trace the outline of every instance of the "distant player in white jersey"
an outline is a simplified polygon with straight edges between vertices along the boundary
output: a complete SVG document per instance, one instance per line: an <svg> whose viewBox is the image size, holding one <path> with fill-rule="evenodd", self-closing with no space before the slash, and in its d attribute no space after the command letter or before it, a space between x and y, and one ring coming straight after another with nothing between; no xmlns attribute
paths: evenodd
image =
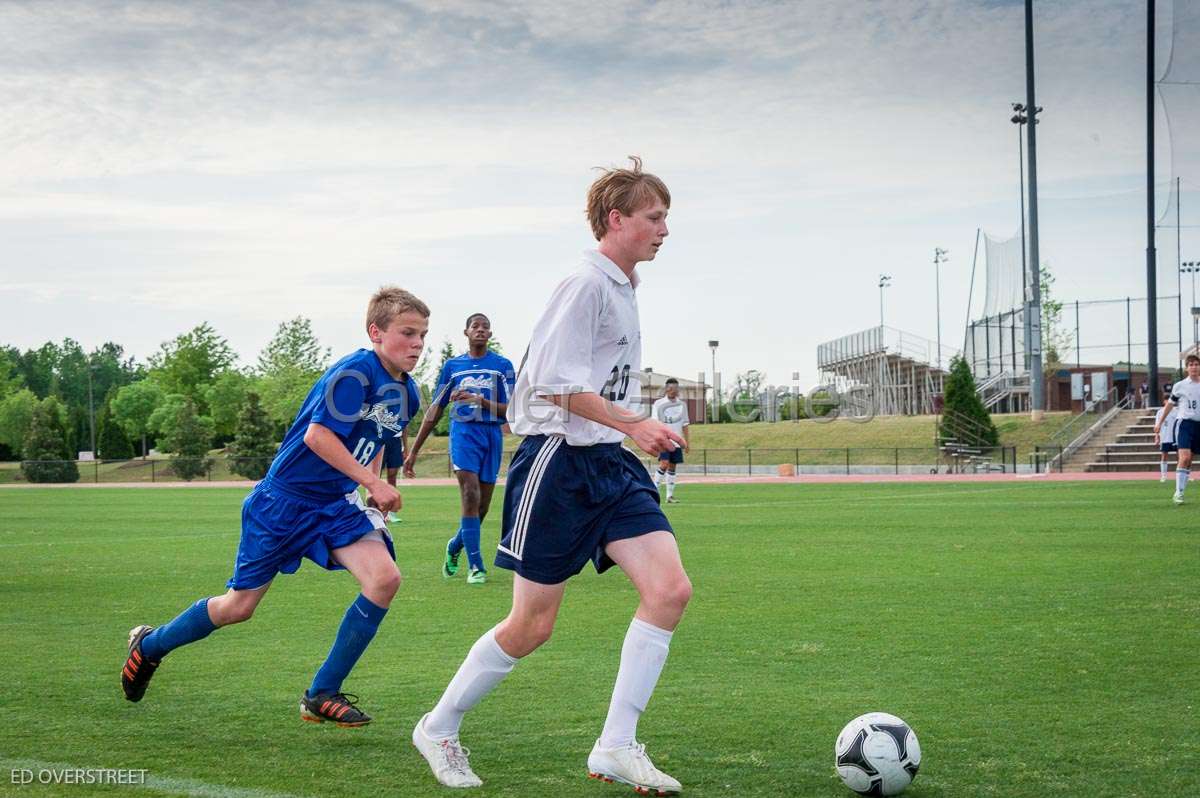
<svg viewBox="0 0 1200 798"><path fill-rule="evenodd" d="M1173 386L1170 396L1164 406L1168 413L1174 408L1178 409L1178 423L1175 440L1178 450L1178 459L1176 473L1176 489L1173 499L1176 504L1182 504L1185 488L1189 478L1194 444L1200 442L1200 356L1193 354L1186 358L1187 378L1178 382ZM1162 420L1155 423L1155 443L1160 446L1162 439L1161 434Z"/></svg>
<svg viewBox="0 0 1200 798"><path fill-rule="evenodd" d="M667 235L668 190L660 179L644 171L635 157L631 168L606 170L588 191L587 214L599 248L585 253L582 264L556 288L534 329L507 414L514 433L526 436L510 465L504 499L503 530L495 565L514 571L512 608L507 617L477 640L437 704L414 728L412 740L442 784L453 787L480 786L458 737L463 716L502 681L518 662L549 639L568 580L591 560L599 573L616 564L632 581L641 599L625 638L607 718L587 761L589 777L632 784L640 793L677 794L681 783L656 768L636 739L636 725L654 690L668 654L669 643L693 592L670 524L659 507L658 493L639 459L621 444L626 436L652 457L686 442L664 424L631 408L640 398L641 336L636 294L639 262L653 260Z"/></svg>
<svg viewBox="0 0 1200 798"><path fill-rule="evenodd" d="M1179 450L1176 441L1177 428L1179 423L1177 407L1169 407L1165 403L1157 412L1155 423L1160 430L1160 482L1166 483L1169 467L1168 455ZM1167 385L1164 394L1169 397L1173 386Z"/></svg>
<svg viewBox="0 0 1200 798"><path fill-rule="evenodd" d="M691 446L688 430L690 423L687 404L679 398L679 387L678 380L672 377L667 380L665 386L666 395L655 402L652 407L652 417L667 425L685 441L685 446L663 451L659 454L659 463L654 482L656 488L660 488L664 479L667 487L665 500L669 503L677 503L674 493L676 482L676 466L683 462L683 456Z"/></svg>

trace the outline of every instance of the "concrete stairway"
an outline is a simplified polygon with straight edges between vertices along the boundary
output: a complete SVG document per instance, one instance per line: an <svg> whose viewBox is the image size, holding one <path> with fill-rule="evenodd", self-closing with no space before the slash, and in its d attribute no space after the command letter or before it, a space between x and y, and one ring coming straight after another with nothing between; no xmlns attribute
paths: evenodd
<svg viewBox="0 0 1200 798"><path fill-rule="evenodd" d="M1123 410L1115 417L1084 446L1075 452L1063 465L1064 471L1111 471L1115 472L1154 471L1159 470L1160 454L1154 443L1154 424L1157 408L1146 410ZM1168 454L1168 462L1174 464L1177 455Z"/></svg>

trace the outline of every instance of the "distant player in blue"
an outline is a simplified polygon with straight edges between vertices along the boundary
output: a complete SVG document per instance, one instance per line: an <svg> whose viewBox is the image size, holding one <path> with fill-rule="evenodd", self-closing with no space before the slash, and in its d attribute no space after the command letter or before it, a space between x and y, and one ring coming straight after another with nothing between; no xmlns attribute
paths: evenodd
<svg viewBox="0 0 1200 798"><path fill-rule="evenodd" d="M411 478L419 451L439 420L445 407L450 404L450 455L461 492L461 519L459 529L447 544L442 571L444 577L457 574L460 554L465 547L469 565L468 584L479 585L486 583L486 571L481 553L481 525L488 511L500 468L503 444L502 430L515 377L512 362L487 348L492 335L490 319L480 312L468 317L465 332L469 346L468 353L448 360L439 375L433 401L405 461L405 475Z"/></svg>
<svg viewBox="0 0 1200 798"><path fill-rule="evenodd" d="M406 426L401 435L391 438L386 442L383 459L383 467L386 474L386 480L389 485L396 489L398 475L402 467L407 446L407 437L408 429ZM398 523L402 520L397 512L392 511L387 514L387 522L392 523Z"/></svg>
<svg viewBox="0 0 1200 798"><path fill-rule="evenodd" d="M301 719L357 728L372 719L355 706L357 698L342 692L341 685L375 634L401 582L393 547L382 513L400 507L400 493L378 477L385 443L400 434L418 408L419 395L409 373L417 364L428 328L429 309L420 299L397 287L384 287L369 300L366 327L372 346L343 357L314 384L284 440L268 473L243 502L241 536L233 573L223 595L200 599L173 620L157 628L145 625L132 628L121 680L126 699L139 702L163 657L176 648L202 639L220 627L249 620L278 573L294 574L305 557L328 570L346 569L358 580L362 591L347 610L329 654L300 700ZM369 506L364 506L358 492L359 484L369 492Z"/></svg>

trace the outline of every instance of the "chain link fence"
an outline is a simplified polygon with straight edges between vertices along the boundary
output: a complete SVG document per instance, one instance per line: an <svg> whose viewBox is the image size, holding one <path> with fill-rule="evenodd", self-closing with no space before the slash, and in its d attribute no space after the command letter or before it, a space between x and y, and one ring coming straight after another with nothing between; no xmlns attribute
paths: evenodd
<svg viewBox="0 0 1200 798"><path fill-rule="evenodd" d="M682 475L730 476L752 476L820 474L903 474L1016 472L1018 459L1016 447L980 447L967 450L929 447L826 447L822 448L711 448L690 450L676 472ZM210 482L242 481L249 485L256 481L234 471L234 465L244 466L237 471L265 473L273 458L235 458L218 455L201 458L155 458L109 461L33 461L0 463L0 483L28 483L25 464L76 464L80 483L111 484ZM420 453L414 469L417 478L453 477L453 466L447 451L429 451ZM505 477L516 450L505 452L499 476ZM637 455L648 471L655 469L657 461L641 452ZM196 474L190 480L182 474Z"/></svg>

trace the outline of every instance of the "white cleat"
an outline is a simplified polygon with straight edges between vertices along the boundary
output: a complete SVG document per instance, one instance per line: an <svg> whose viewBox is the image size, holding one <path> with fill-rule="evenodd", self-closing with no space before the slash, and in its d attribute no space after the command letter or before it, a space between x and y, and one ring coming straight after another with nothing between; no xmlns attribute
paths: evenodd
<svg viewBox="0 0 1200 798"><path fill-rule="evenodd" d="M482 787L482 781L471 769L468 761L469 750L461 745L457 736L437 739L428 736L424 730L424 724L428 716L427 712L413 729L412 742L428 763L438 781L445 786L455 788Z"/></svg>
<svg viewBox="0 0 1200 798"><path fill-rule="evenodd" d="M588 757L589 777L607 782L619 782L631 785L638 794L664 796L678 794L681 790L680 782L656 768L644 751L645 746L635 742L626 746L614 748L602 748L598 739Z"/></svg>
<svg viewBox="0 0 1200 798"><path fill-rule="evenodd" d="M1159 483L1166 483L1167 481L1167 477L1165 476L1161 476L1159 481L1161 482Z"/></svg>
<svg viewBox="0 0 1200 798"><path fill-rule="evenodd" d="M1184 502L1183 494L1178 491L1174 493L1173 499L1174 503L1181 506Z"/></svg>

